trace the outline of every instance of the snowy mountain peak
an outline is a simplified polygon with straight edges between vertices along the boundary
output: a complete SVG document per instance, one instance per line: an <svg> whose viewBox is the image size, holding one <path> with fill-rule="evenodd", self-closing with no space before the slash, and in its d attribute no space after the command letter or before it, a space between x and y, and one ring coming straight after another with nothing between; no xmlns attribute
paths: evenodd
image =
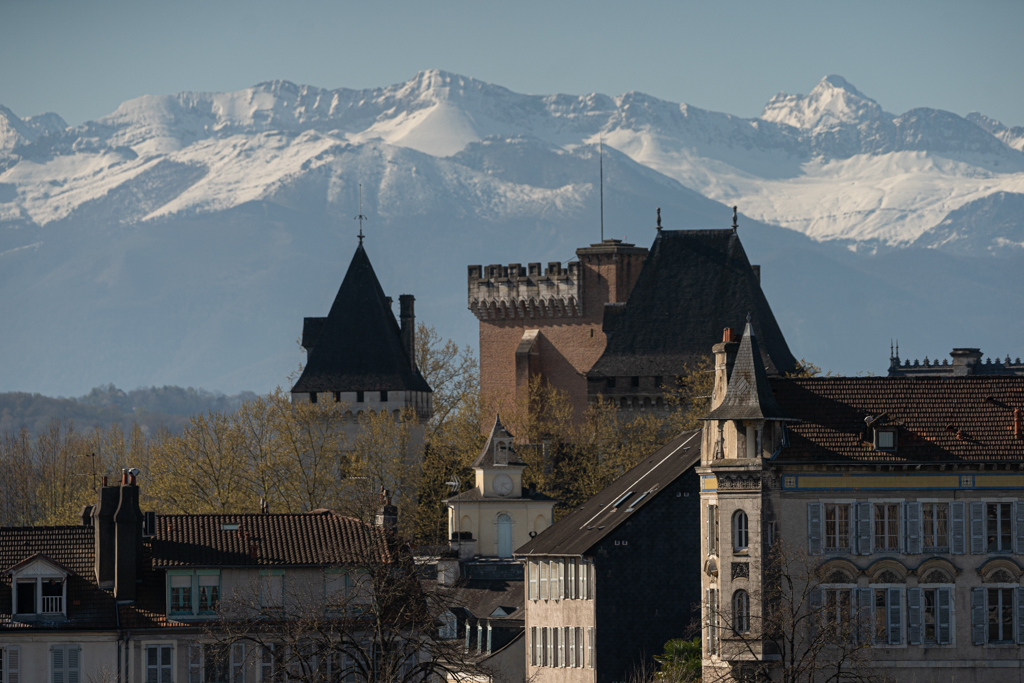
<svg viewBox="0 0 1024 683"><path fill-rule="evenodd" d="M760 118L766 121L788 125L801 129L810 130L833 127L842 124L858 124L879 118L885 113L874 100L866 96L841 76L830 75L821 79L808 95L791 95L781 93L772 98L765 107Z"/></svg>
<svg viewBox="0 0 1024 683"><path fill-rule="evenodd" d="M36 138L36 134L18 117L10 110L0 104L0 154L10 153L16 146L31 142Z"/></svg>

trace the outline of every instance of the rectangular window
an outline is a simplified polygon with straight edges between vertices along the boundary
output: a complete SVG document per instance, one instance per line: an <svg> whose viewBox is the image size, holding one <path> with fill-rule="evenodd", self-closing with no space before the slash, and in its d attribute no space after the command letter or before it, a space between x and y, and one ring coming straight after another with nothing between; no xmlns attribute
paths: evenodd
<svg viewBox="0 0 1024 683"><path fill-rule="evenodd" d="M51 659L51 683L77 683L81 680L80 673L80 657L81 649L80 645L52 645L50 649Z"/></svg>
<svg viewBox="0 0 1024 683"><path fill-rule="evenodd" d="M595 631L594 627L588 627L588 658L588 665L591 669L595 668L595 644L594 640L595 636Z"/></svg>
<svg viewBox="0 0 1024 683"><path fill-rule="evenodd" d="M547 666L553 667L557 666L555 643L555 636L556 630L548 626L545 630L547 634L547 649L546 662Z"/></svg>
<svg viewBox="0 0 1024 683"><path fill-rule="evenodd" d="M874 548L876 552L899 552L899 521L900 503L877 503L873 505L874 519Z"/></svg>
<svg viewBox="0 0 1024 683"><path fill-rule="evenodd" d="M230 662L231 683L245 683L245 643L235 643L231 645Z"/></svg>
<svg viewBox="0 0 1024 683"><path fill-rule="evenodd" d="M1004 503L987 503L986 508L986 518L987 546L988 552L1012 552L1011 536L1012 530L1011 512L1013 504L1006 502Z"/></svg>
<svg viewBox="0 0 1024 683"><path fill-rule="evenodd" d="M930 588L924 588L922 592L922 631L923 641L927 644L938 644L938 606L937 593L938 589Z"/></svg>
<svg viewBox="0 0 1024 683"><path fill-rule="evenodd" d="M717 555L717 505L707 505L707 528L706 532L707 540L707 552L708 556Z"/></svg>
<svg viewBox="0 0 1024 683"><path fill-rule="evenodd" d="M889 644L893 645L900 644L902 639L902 609L901 590L897 588L874 588L874 607L873 611L874 633L874 644Z"/></svg>
<svg viewBox="0 0 1024 683"><path fill-rule="evenodd" d="M567 628L556 628L557 652L557 666L562 667L566 667L566 642Z"/></svg>
<svg viewBox="0 0 1024 683"><path fill-rule="evenodd" d="M269 643L261 645L260 668L260 679L262 683L271 683L276 679L277 663L275 648L275 644Z"/></svg>
<svg viewBox="0 0 1024 683"><path fill-rule="evenodd" d="M269 609L282 609L284 596L283 593L283 582L284 576L280 573L268 573L275 570L263 570L269 572L260 576L260 601L261 607Z"/></svg>
<svg viewBox="0 0 1024 683"><path fill-rule="evenodd" d="M824 588L823 593L823 628L829 638L838 641L845 641L851 639L853 634L852 623L853 606L852 597L852 590L848 588Z"/></svg>
<svg viewBox="0 0 1024 683"><path fill-rule="evenodd" d="M172 683L173 659L173 645L150 645L146 647L146 683Z"/></svg>
<svg viewBox="0 0 1024 683"><path fill-rule="evenodd" d="M988 608L988 634L987 643L1014 643L1013 630L1013 588L991 588L987 590L988 598L987 604Z"/></svg>
<svg viewBox="0 0 1024 683"><path fill-rule="evenodd" d="M579 669L585 667L585 654L584 631L582 627L576 627L576 644L577 648L576 665Z"/></svg>
<svg viewBox="0 0 1024 683"><path fill-rule="evenodd" d="M37 604L36 594L37 586L37 582L34 577L33 579L21 579L17 580L16 596L17 604L17 614L36 614Z"/></svg>
<svg viewBox="0 0 1024 683"><path fill-rule="evenodd" d="M948 524L949 516L949 507L947 503L922 503L922 512L923 545L925 552L948 552L949 544Z"/></svg>
<svg viewBox="0 0 1024 683"><path fill-rule="evenodd" d="M846 504L828 504L824 505L825 513L825 552L849 552L851 547L850 542L850 506Z"/></svg>
<svg viewBox="0 0 1024 683"><path fill-rule="evenodd" d="M225 652L219 647L214 644L202 644L202 661L203 683L229 683L228 679L229 673L229 658Z"/></svg>
<svg viewBox="0 0 1024 683"><path fill-rule="evenodd" d="M211 613L215 612L219 603L220 587L220 575L199 575L198 580L199 600L198 609L200 613Z"/></svg>
<svg viewBox="0 0 1024 683"><path fill-rule="evenodd" d="M171 606L170 610L172 614L192 614L192 583L193 577L190 573L185 575L172 575L169 577L170 583L170 588Z"/></svg>
<svg viewBox="0 0 1024 683"><path fill-rule="evenodd" d="M539 562L540 574L540 600L549 600L548 580L549 568L549 561L543 560Z"/></svg>

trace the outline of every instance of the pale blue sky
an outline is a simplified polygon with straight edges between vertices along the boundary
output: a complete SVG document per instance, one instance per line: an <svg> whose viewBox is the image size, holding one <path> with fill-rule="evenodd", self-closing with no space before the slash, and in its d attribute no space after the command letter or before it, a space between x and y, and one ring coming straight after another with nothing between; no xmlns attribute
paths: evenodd
<svg viewBox="0 0 1024 683"><path fill-rule="evenodd" d="M962 115L976 109L1009 125L1024 125L1024 0L902 0L812 1L723 0L700 2L580 0L563 1L420 0L416 1L266 0L0 0L0 102L22 117L54 110L73 125L112 112L121 101L144 94L165 94L185 90L234 91L265 80L283 79L325 87L371 87L403 82L421 69L441 68L532 94L642 91L661 98L744 116L756 116L769 97L780 91L807 93L824 74L839 73L894 114L919 106L944 108Z"/></svg>

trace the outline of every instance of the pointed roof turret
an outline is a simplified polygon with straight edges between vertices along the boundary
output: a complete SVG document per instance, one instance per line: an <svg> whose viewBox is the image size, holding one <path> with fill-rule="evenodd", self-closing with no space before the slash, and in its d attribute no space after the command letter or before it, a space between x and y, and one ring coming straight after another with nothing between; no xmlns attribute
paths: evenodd
<svg viewBox="0 0 1024 683"><path fill-rule="evenodd" d="M361 239L327 317L322 319L307 319L307 331L312 330L313 340L304 335L303 345L310 350L306 366L291 393L370 391L389 390L431 392L431 388L414 365L402 342L401 331L364 248Z"/></svg>
<svg viewBox="0 0 1024 683"><path fill-rule="evenodd" d="M500 421L500 415L495 415L495 422L488 440L481 452L471 465L475 468L486 468L508 466L526 467L526 463L520 461L513 447L513 436L505 428ZM504 458L502 458L502 451L504 451Z"/></svg>
<svg viewBox="0 0 1024 683"><path fill-rule="evenodd" d="M774 398L751 322L749 316L740 342L732 372L729 377L725 397L722 403L703 419L707 420L761 420L796 421L786 416Z"/></svg>

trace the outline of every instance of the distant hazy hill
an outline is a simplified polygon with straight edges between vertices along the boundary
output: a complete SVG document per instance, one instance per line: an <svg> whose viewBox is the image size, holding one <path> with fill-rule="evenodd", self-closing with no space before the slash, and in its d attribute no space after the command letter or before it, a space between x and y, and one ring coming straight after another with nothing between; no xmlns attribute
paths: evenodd
<svg viewBox="0 0 1024 683"><path fill-rule="evenodd" d="M668 229L727 227L733 204L741 208L740 234L753 262L763 265L764 288L795 355L840 372L885 371L889 339L897 335L909 356L942 355L953 346L980 346L989 353L1022 355L1024 286L1024 157L1021 130L987 118L921 108L894 115L839 76L827 76L806 95L778 94L757 118L745 119L631 92L620 95L525 95L448 72L424 71L405 83L367 90L324 89L276 80L232 93L187 93L131 99L108 116L70 129L55 113L23 118L0 106L0 388L70 395L111 380L123 386L172 384L266 391L285 381L303 357L296 344L304 316L325 316L352 254L360 183L368 251L387 294L414 293L420 318L461 343L476 342L476 320L465 308L466 265L567 261L578 247L598 240L598 143L605 144L605 234L650 246L656 207L660 206Z"/></svg>
<svg viewBox="0 0 1024 683"><path fill-rule="evenodd" d="M149 433L163 426L173 432L179 431L188 420L189 415L211 411L232 412L244 401L256 396L250 392L229 396L198 389L167 386L161 387L142 388L126 392L111 384L103 387L97 387L87 394L78 398L57 398L19 392L0 393L0 432L15 433L24 428L34 434L46 429L54 419L62 422L73 421L75 429L80 433L97 427L104 428L118 423L127 429L135 422Z"/></svg>

